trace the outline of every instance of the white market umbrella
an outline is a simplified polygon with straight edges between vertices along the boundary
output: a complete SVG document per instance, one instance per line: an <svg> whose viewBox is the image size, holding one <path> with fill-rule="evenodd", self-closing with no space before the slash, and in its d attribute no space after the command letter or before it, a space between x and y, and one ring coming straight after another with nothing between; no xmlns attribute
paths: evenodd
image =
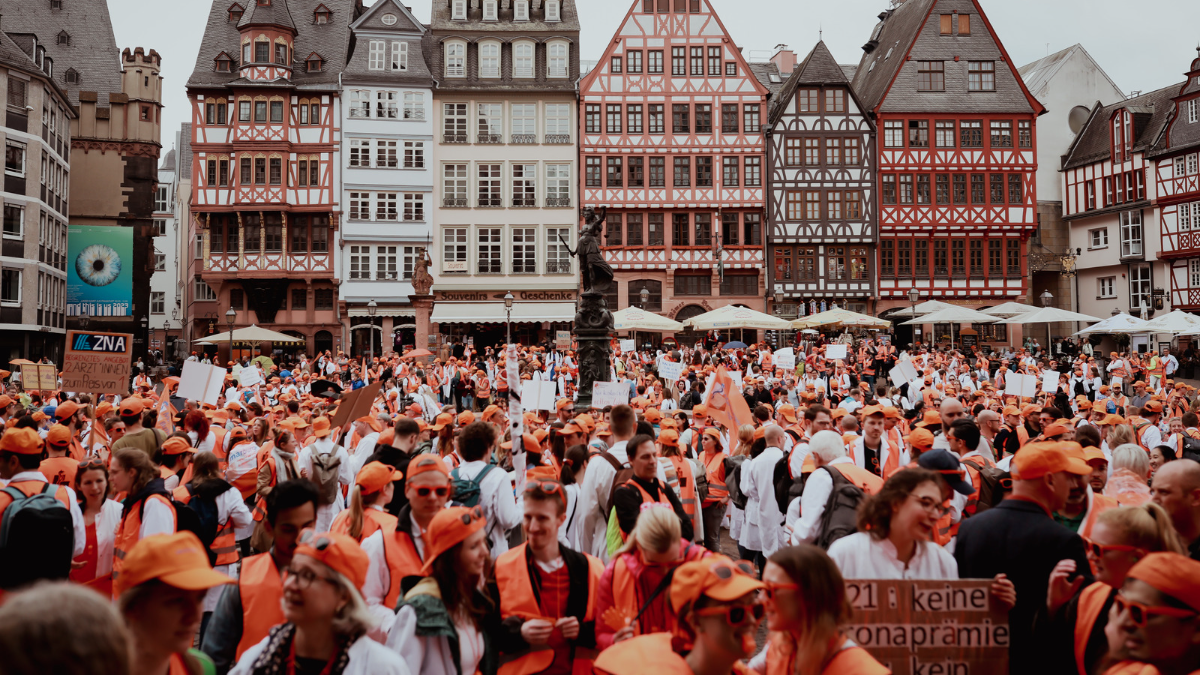
<svg viewBox="0 0 1200 675"><path fill-rule="evenodd" d="M1101 321L1101 318L1053 307L1043 307L1030 312L1004 319L996 322L1000 324L1026 324L1072 322L1092 322Z"/></svg>
<svg viewBox="0 0 1200 675"><path fill-rule="evenodd" d="M901 325L934 324L951 324L951 343L955 344L954 333L954 326L963 323L995 323L999 318L972 309L955 305L948 305L947 307L905 322Z"/></svg>
<svg viewBox="0 0 1200 675"><path fill-rule="evenodd" d="M684 325L698 331L731 329L791 330L791 322L746 308L734 306L726 306L716 310L694 317L684 322Z"/></svg>
<svg viewBox="0 0 1200 675"><path fill-rule="evenodd" d="M1141 332L1153 334L1159 333L1176 335L1185 333L1190 334L1200 332L1200 316L1179 310L1175 310L1167 314L1151 320L1144 325Z"/></svg>
<svg viewBox="0 0 1200 675"><path fill-rule="evenodd" d="M1021 315L1029 312L1035 309L1033 306L1014 302L1007 302L997 306L982 310L983 313L998 317L1007 318Z"/></svg>
<svg viewBox="0 0 1200 675"><path fill-rule="evenodd" d="M896 317L910 317L928 314L944 309L952 308L957 306L952 304L934 300L930 300L919 304L914 307L908 307L892 312L891 316Z"/></svg>
<svg viewBox="0 0 1200 675"><path fill-rule="evenodd" d="M667 318L635 307L628 307L613 313L614 325L615 330L627 330L653 332L675 332L685 329L682 323Z"/></svg>
<svg viewBox="0 0 1200 675"><path fill-rule="evenodd" d="M291 343L303 343L304 339L262 328L253 324L247 327L236 329L231 333L227 332L204 337L204 341L211 344L226 343L235 341L244 342L268 342Z"/></svg>
<svg viewBox="0 0 1200 675"><path fill-rule="evenodd" d="M821 326L850 326L870 328L887 328L891 326L891 321L872 316L858 313L843 309L836 308L831 310L795 320L791 322L792 328L799 329Z"/></svg>
<svg viewBox="0 0 1200 675"><path fill-rule="evenodd" d="M1145 332L1144 327L1148 322L1126 313L1120 313L1074 333L1075 336L1099 335L1108 334L1136 334Z"/></svg>

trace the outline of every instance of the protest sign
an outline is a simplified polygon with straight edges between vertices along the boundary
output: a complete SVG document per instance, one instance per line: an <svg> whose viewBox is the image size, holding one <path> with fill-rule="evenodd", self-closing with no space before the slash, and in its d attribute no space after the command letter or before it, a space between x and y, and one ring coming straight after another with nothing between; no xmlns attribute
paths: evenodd
<svg viewBox="0 0 1200 675"><path fill-rule="evenodd" d="M793 348L789 347L775 352L773 358L773 362L776 368L782 368L785 372L794 370L796 365L796 356Z"/></svg>
<svg viewBox="0 0 1200 675"><path fill-rule="evenodd" d="M521 392L521 406L523 411L542 410L554 410L555 401L556 383L552 381L529 380L522 383Z"/></svg>
<svg viewBox="0 0 1200 675"><path fill-rule="evenodd" d="M847 346L844 344L832 344L826 346L825 358L830 360L843 359L847 358Z"/></svg>
<svg viewBox="0 0 1200 675"><path fill-rule="evenodd" d="M846 580L846 592L853 609L851 620L845 631L846 636L869 652L895 675L917 675L923 673L986 675L1008 674L1008 650L1010 636L1006 612L994 611L989 597L992 580Z"/></svg>
<svg viewBox="0 0 1200 675"><path fill-rule="evenodd" d="M26 391L54 391L58 389L57 378L57 368L52 364L22 364L20 368L22 388Z"/></svg>
<svg viewBox="0 0 1200 675"><path fill-rule="evenodd" d="M636 345L635 340L631 339L623 339L619 341L619 345L620 349L623 353L636 351Z"/></svg>
<svg viewBox="0 0 1200 675"><path fill-rule="evenodd" d="M216 405L218 398L222 393L226 369L193 361L185 361L176 394L180 397L212 405Z"/></svg>
<svg viewBox="0 0 1200 675"><path fill-rule="evenodd" d="M902 358L893 367L889 372L889 376L896 388L918 377L918 371L912 362L907 358Z"/></svg>
<svg viewBox="0 0 1200 675"><path fill-rule="evenodd" d="M370 414L376 399L382 388L382 383L374 382L358 389L343 394L340 399L334 416L331 421L331 427L342 428L342 432L346 431L345 425L349 422Z"/></svg>
<svg viewBox="0 0 1200 675"><path fill-rule="evenodd" d="M244 387L249 387L263 383L262 372L255 366L250 366L240 370L238 374L239 384Z"/></svg>
<svg viewBox="0 0 1200 675"><path fill-rule="evenodd" d="M629 385L624 382L598 382L593 383L592 406L600 410L606 406L627 405L629 401Z"/></svg>
<svg viewBox="0 0 1200 675"><path fill-rule="evenodd" d="M556 331L555 348L561 350L566 350L570 349L571 343L571 333L568 331Z"/></svg>
<svg viewBox="0 0 1200 675"><path fill-rule="evenodd" d="M132 334L76 331L68 331L63 372L62 389L73 392L128 395L131 378L131 351L133 338Z"/></svg>
<svg viewBox="0 0 1200 675"><path fill-rule="evenodd" d="M1013 373L1005 376L1005 395L1029 398L1036 396L1038 387L1038 380L1036 376Z"/></svg>
<svg viewBox="0 0 1200 675"><path fill-rule="evenodd" d="M660 379L667 382L674 382L679 378L684 368L684 364L667 361L663 360L658 363L658 371Z"/></svg>
<svg viewBox="0 0 1200 675"><path fill-rule="evenodd" d="M1041 391L1052 395L1057 393L1058 389L1060 373L1055 371L1045 371L1043 373Z"/></svg>

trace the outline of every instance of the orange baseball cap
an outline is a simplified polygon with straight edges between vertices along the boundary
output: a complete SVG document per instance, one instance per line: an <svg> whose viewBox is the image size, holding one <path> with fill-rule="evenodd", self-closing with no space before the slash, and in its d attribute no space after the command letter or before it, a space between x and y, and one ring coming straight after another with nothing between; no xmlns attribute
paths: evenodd
<svg viewBox="0 0 1200 675"><path fill-rule="evenodd" d="M591 414L587 413L576 415L573 421L584 428L589 435L595 428L597 424Z"/></svg>
<svg viewBox="0 0 1200 675"><path fill-rule="evenodd" d="M312 435L318 438L323 438L329 436L331 432L331 423L328 417L322 416L312 422Z"/></svg>
<svg viewBox="0 0 1200 675"><path fill-rule="evenodd" d="M1016 406L1005 406L1001 413L1005 416L1013 415L1018 416L1022 413Z"/></svg>
<svg viewBox="0 0 1200 675"><path fill-rule="evenodd" d="M489 421L489 419L500 411L499 406L493 404L486 407L482 413L481 417L482 421Z"/></svg>
<svg viewBox="0 0 1200 675"><path fill-rule="evenodd" d="M1178 553L1168 552L1149 553L1129 570L1128 577L1145 582L1163 594L1175 599L1200 613L1200 585L1195 582L1200 576L1200 561L1196 561Z"/></svg>
<svg viewBox="0 0 1200 675"><path fill-rule="evenodd" d="M1057 422L1047 425L1042 431L1043 438L1050 438L1061 435L1069 431L1069 427Z"/></svg>
<svg viewBox="0 0 1200 675"><path fill-rule="evenodd" d="M653 423L661 421L662 417L661 411L656 408L648 408L644 414L644 419L648 422Z"/></svg>
<svg viewBox="0 0 1200 675"><path fill-rule="evenodd" d="M679 436L678 432L672 429L666 429L661 432L657 440L661 445L678 447L679 443Z"/></svg>
<svg viewBox="0 0 1200 675"><path fill-rule="evenodd" d="M782 404L776 413L789 422L795 424L797 420L795 408L790 404Z"/></svg>
<svg viewBox="0 0 1200 675"><path fill-rule="evenodd" d="M924 427L934 425L940 425L942 422L939 412L935 410L925 410L921 421L914 425L917 427Z"/></svg>
<svg viewBox="0 0 1200 675"><path fill-rule="evenodd" d="M55 424L49 430L46 439L47 443L53 445L69 445L72 435L69 428L61 424Z"/></svg>
<svg viewBox="0 0 1200 675"><path fill-rule="evenodd" d="M707 415L707 405L702 403L694 406L692 410L693 414L693 418L697 416L701 416L702 417Z"/></svg>
<svg viewBox="0 0 1200 675"><path fill-rule="evenodd" d="M176 436L172 436L165 441L161 447L163 455L177 455L189 452L195 452L188 441L183 438Z"/></svg>
<svg viewBox="0 0 1200 675"><path fill-rule="evenodd" d="M12 398L5 394L0 394L0 409L6 408L11 405L15 402Z"/></svg>
<svg viewBox="0 0 1200 675"><path fill-rule="evenodd" d="M883 415L885 414L882 406L877 405L873 405L862 408L860 412L861 417L867 417L875 415Z"/></svg>
<svg viewBox="0 0 1200 675"><path fill-rule="evenodd" d="M1092 403L1085 398L1081 400L1078 400L1076 404L1080 410L1092 410Z"/></svg>
<svg viewBox="0 0 1200 675"><path fill-rule="evenodd" d="M127 398L122 403L119 409L119 414L122 416L134 416L142 414L144 411L144 406L140 399L132 398Z"/></svg>
<svg viewBox="0 0 1200 675"><path fill-rule="evenodd" d="M1127 423L1124 418L1114 413L1109 413L1104 419L1100 421L1100 425L1119 425Z"/></svg>
<svg viewBox="0 0 1200 675"><path fill-rule="evenodd" d="M533 434L535 438L539 441L539 444L544 441L550 432L546 429L542 428L534 431ZM607 431L607 428L604 430Z"/></svg>
<svg viewBox="0 0 1200 675"><path fill-rule="evenodd" d="M933 434L926 429L922 428L916 428L903 439L907 441L914 447L926 449L932 448L934 441Z"/></svg>
<svg viewBox="0 0 1200 675"><path fill-rule="evenodd" d="M1052 473L1066 472L1078 475L1091 475L1092 469L1082 457L1073 457L1068 454L1065 442L1042 442L1028 443L1018 451L1012 461L1012 475L1014 479L1025 480L1037 479Z"/></svg>
<svg viewBox="0 0 1200 675"><path fill-rule="evenodd" d="M421 454L414 458L408 466L407 471L408 480L410 481L418 475L431 471L436 471L448 477L449 477L451 472L441 457L433 454Z"/></svg>
<svg viewBox="0 0 1200 675"><path fill-rule="evenodd" d="M394 428L389 426L382 431L377 441L377 446L389 446L395 441Z"/></svg>
<svg viewBox="0 0 1200 675"><path fill-rule="evenodd" d="M756 428L753 434L753 439L757 440L765 438L765 432L766 426L761 426Z"/></svg>
<svg viewBox="0 0 1200 675"><path fill-rule="evenodd" d="M717 554L698 560L685 563L676 568L670 587L670 600L673 611L677 614L690 603L694 603L702 597L707 597L720 602L731 602L767 586L757 579L753 565L745 561L734 561L723 555Z"/></svg>
<svg viewBox="0 0 1200 675"><path fill-rule="evenodd" d="M465 426L475 422L475 412L467 410L460 413L457 417L457 424L460 426Z"/></svg>
<svg viewBox="0 0 1200 675"><path fill-rule="evenodd" d="M575 434L587 435L586 430L573 420L565 425L561 430L560 433L564 435Z"/></svg>
<svg viewBox="0 0 1200 675"><path fill-rule="evenodd" d="M557 400L555 406L557 410L561 410L573 404L573 400L566 398L562 398Z"/></svg>
<svg viewBox="0 0 1200 675"><path fill-rule="evenodd" d="M1161 413L1163 409L1162 405L1159 401L1151 400L1146 403L1143 407L1143 412L1156 413Z"/></svg>
<svg viewBox="0 0 1200 675"><path fill-rule="evenodd" d="M1106 464L1108 463L1108 459L1105 455L1102 450L1093 446L1089 446L1083 450L1084 454L1084 458L1089 464L1094 461L1102 461Z"/></svg>
<svg viewBox="0 0 1200 675"><path fill-rule="evenodd" d="M113 405L108 401L104 401L96 406L95 412L97 419L113 409Z"/></svg>
<svg viewBox="0 0 1200 675"><path fill-rule="evenodd" d="M134 545L125 557L122 572L114 577L113 584L114 590L118 596L130 589L152 580L158 580L167 585L184 590L198 591L236 582L229 577L215 571L210 567L207 553L196 535L186 530L170 535L154 535L143 538Z"/></svg>
<svg viewBox="0 0 1200 675"><path fill-rule="evenodd" d="M885 418L898 419L896 420L902 419L902 415L898 408L891 406L884 406L883 411Z"/></svg>
<svg viewBox="0 0 1200 675"><path fill-rule="evenodd" d="M480 506L470 508L461 506L443 509L431 521L426 534L427 548L425 562L420 573L427 574L438 557L484 527L487 523Z"/></svg>
<svg viewBox="0 0 1200 675"><path fill-rule="evenodd" d="M380 432L384 429L377 418L371 415L367 415L357 419L356 421L365 423L375 432Z"/></svg>
<svg viewBox="0 0 1200 675"><path fill-rule="evenodd" d="M14 428L4 432L3 437L0 437L0 452L10 452L20 455L40 455L42 451L43 441L35 430L28 428Z"/></svg>
<svg viewBox="0 0 1200 675"><path fill-rule="evenodd" d="M345 577L360 591L365 581L369 567L369 558L357 541L347 535L328 532L317 534L313 529L307 529L302 532L294 555L304 555L324 564L331 569Z"/></svg>
<svg viewBox="0 0 1200 675"><path fill-rule="evenodd" d="M404 474L390 466L377 461L373 461L366 464L357 474L355 480L356 484L360 486L364 495L371 494L381 491L389 484L404 479Z"/></svg>
<svg viewBox="0 0 1200 675"><path fill-rule="evenodd" d="M454 426L455 416L451 413L441 413L436 416L434 425L429 428L433 431L439 431L448 426Z"/></svg>
<svg viewBox="0 0 1200 675"><path fill-rule="evenodd" d="M55 410L54 416L58 419L66 419L71 417L77 413L82 407L76 403L68 400L59 405ZM2 400L0 400L0 407L5 407Z"/></svg>
<svg viewBox="0 0 1200 675"><path fill-rule="evenodd" d="M608 424L604 423L601 423L597 425L596 435L599 437L610 437L612 433Z"/></svg>
<svg viewBox="0 0 1200 675"><path fill-rule="evenodd" d="M522 436L523 445L526 452L535 453L540 453L541 451L540 443L534 435L529 433L524 433ZM503 449L511 449L513 445L512 441L506 441L500 444Z"/></svg>

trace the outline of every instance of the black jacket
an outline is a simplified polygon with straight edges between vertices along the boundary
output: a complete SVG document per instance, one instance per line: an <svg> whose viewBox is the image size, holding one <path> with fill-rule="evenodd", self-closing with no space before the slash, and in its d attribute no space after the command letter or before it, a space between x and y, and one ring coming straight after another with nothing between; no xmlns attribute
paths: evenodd
<svg viewBox="0 0 1200 675"><path fill-rule="evenodd" d="M640 491L629 485L622 485L615 490L613 498L614 506L621 530L627 534L631 532L637 520L643 499ZM660 490L663 493L681 522L681 537L687 541L692 541L694 537L694 527L691 519L684 511L681 503L673 490L661 486L657 478L647 482L633 476L632 480L636 482L654 498L661 500Z"/></svg>
<svg viewBox="0 0 1200 675"><path fill-rule="evenodd" d="M1009 498L994 508L961 521L955 553L960 579L990 579L1001 573L1006 574L1016 588L1017 604L1010 613L1010 672L1028 675L1073 672L1073 663L1057 663L1046 657L1052 652L1033 631L1034 615L1045 606L1049 576L1056 564L1063 559L1075 560L1077 569L1091 584L1092 576L1082 540L1076 533L1059 524L1038 504L1021 499Z"/></svg>

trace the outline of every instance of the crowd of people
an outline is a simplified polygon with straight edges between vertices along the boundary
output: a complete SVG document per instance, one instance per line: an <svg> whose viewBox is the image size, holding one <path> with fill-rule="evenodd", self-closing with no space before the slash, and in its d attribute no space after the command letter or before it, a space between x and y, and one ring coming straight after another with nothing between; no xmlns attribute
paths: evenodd
<svg viewBox="0 0 1200 675"><path fill-rule="evenodd" d="M627 401L599 407L580 403L576 354L547 345L467 349L456 356L390 353L367 361L326 354L278 365L264 358L231 363L215 403L178 397L179 378L137 375L131 396L9 390L0 400L0 673L256 674L570 675L663 672L700 675L884 674L889 665L852 641L846 580L982 580L993 611L1008 615L1010 673L1181 675L1200 672L1200 397L1174 374L1171 354L1001 353L893 345L885 336L863 340L807 341L779 351L759 345L615 353L609 379L628 387ZM533 381L555 392L551 406L521 394ZM1014 375L1037 377L1037 396L1014 389Z"/></svg>

